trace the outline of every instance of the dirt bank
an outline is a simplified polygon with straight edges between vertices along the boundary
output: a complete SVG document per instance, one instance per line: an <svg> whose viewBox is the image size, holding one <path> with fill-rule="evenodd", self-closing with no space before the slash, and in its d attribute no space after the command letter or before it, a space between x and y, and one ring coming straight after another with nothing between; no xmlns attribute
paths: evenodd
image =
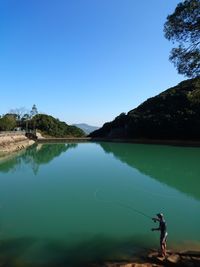
<svg viewBox="0 0 200 267"><path fill-rule="evenodd" d="M33 140L29 140L25 135L26 134L9 133L7 134L3 133L5 134L0 134L0 157L4 156L13 152L19 151L33 144L34 142Z"/></svg>

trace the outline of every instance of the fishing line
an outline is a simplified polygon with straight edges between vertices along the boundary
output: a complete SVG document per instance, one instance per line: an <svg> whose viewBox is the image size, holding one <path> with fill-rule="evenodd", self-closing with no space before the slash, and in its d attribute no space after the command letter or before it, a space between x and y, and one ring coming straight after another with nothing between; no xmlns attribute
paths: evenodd
<svg viewBox="0 0 200 267"><path fill-rule="evenodd" d="M155 197L168 198L172 198L179 199L180 197L174 195L162 194L153 192L140 188L135 189L134 187L134 189L135 191L140 192L147 193L147 194L152 196L153 197L157 196Z"/></svg>
<svg viewBox="0 0 200 267"><path fill-rule="evenodd" d="M131 206L127 205L120 201L104 200L99 197L98 198L98 193L100 190L101 189L97 189L94 193L94 198L98 201L106 203L110 203L115 205L120 206L124 208L128 209L133 212L138 214L146 218L151 220L152 222L152 217L146 214L135 208ZM155 233L153 236L155 237ZM157 238L156 239L157 241Z"/></svg>
<svg viewBox="0 0 200 267"><path fill-rule="evenodd" d="M99 198L97 194L100 190L98 189L94 192L94 196L96 200L102 202L106 203L110 203L114 204L118 206L120 206L124 208L128 209L145 217L152 220L152 219L153 218L148 215L133 207L123 203L124 202L119 201L107 200L103 200L100 198Z"/></svg>
<svg viewBox="0 0 200 267"><path fill-rule="evenodd" d="M180 199L180 197L176 195L172 194L168 194L164 193L153 192L149 190L144 186L141 187L141 184L137 181L135 181L136 188L134 185L133 191L134 190L138 192L142 192L147 193L148 196L150 196L150 195L154 197L154 196L164 198L171 198ZM163 185L162 183L158 181L158 183L159 183L161 187L162 185L161 191L163 187L165 190L168 186L167 185ZM177 192L177 191L175 188L174 190ZM158 189L159 191L159 188Z"/></svg>

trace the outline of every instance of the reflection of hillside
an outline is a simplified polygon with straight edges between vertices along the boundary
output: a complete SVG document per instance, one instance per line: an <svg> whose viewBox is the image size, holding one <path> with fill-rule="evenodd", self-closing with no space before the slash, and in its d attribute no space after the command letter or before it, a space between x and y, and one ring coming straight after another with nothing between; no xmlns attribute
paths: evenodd
<svg viewBox="0 0 200 267"><path fill-rule="evenodd" d="M199 161L200 157L200 149L198 148L177 147L150 145L125 144L107 143L100 143L105 152L113 154L116 158L132 167L136 168L141 172L159 181L177 189L198 199L200 199L199 181L200 167Z"/></svg>
<svg viewBox="0 0 200 267"><path fill-rule="evenodd" d="M38 170L40 165L49 163L51 161L56 157L60 156L61 153L65 152L69 149L74 148L78 145L76 144L45 144L43 145L35 145L31 147L30 147L22 154L16 156L16 157L9 159L6 161L0 163L0 172L8 172L15 169L21 165L21 163L29 164L36 174Z"/></svg>
<svg viewBox="0 0 200 267"><path fill-rule="evenodd" d="M0 164L0 172L2 172L6 173L10 171L15 169L16 167L16 166L20 165L21 161L20 157L21 156L17 155L14 157L10 157L6 159L1 161Z"/></svg>
<svg viewBox="0 0 200 267"><path fill-rule="evenodd" d="M59 156L61 153L65 152L69 149L74 148L78 145L76 144L43 144L38 150L36 146L27 150L24 156L26 158L24 158L26 161L27 156L32 158L34 161L36 163L40 165L41 164L46 164L53 160L54 158Z"/></svg>

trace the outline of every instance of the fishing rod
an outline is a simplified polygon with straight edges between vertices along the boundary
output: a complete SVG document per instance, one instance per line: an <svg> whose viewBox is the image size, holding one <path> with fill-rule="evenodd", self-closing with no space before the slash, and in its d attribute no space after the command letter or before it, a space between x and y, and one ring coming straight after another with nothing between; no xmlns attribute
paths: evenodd
<svg viewBox="0 0 200 267"><path fill-rule="evenodd" d="M144 213L137 209L133 208L133 207L123 203L124 202L119 201L105 200L100 199L97 194L99 190L97 189L94 193L95 199L98 201L108 203L116 204L118 206L122 206L120 207L126 208L145 217L152 220L152 219L153 218L148 215Z"/></svg>

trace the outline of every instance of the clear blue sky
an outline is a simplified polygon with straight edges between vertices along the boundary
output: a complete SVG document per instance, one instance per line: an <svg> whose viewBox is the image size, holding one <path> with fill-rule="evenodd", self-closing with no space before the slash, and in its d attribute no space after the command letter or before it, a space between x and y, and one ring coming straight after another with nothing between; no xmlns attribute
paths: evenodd
<svg viewBox="0 0 200 267"><path fill-rule="evenodd" d="M107 121L111 121L122 112L127 112L136 107L148 98L153 96L185 79L185 77L178 75L173 65L168 59L172 44L164 38L163 25L166 20L167 15L173 12L179 0L148 0L144 1L134 0L0 0L0 95L1 99L0 114L6 114L10 109L24 107L30 109L35 103L39 112L52 115L70 124L83 122L93 125L100 126Z"/></svg>

